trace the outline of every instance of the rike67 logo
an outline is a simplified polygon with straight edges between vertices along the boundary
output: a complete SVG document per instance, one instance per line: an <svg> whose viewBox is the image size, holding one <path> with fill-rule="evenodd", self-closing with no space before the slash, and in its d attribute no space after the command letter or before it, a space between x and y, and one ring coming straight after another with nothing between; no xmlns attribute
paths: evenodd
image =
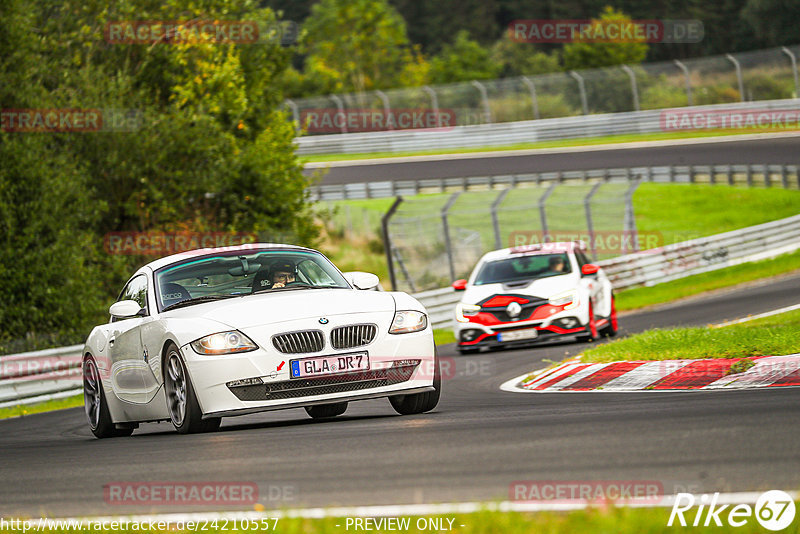
<svg viewBox="0 0 800 534"><path fill-rule="evenodd" d="M794 500L788 493L778 490L771 490L760 495L755 504L754 508L747 504L719 504L720 493L714 493L712 498L705 494L698 499L693 495L688 493L677 493L667 525L672 527L676 520L682 526L722 526L726 524L736 528L746 525L754 517L763 528L773 531L779 531L788 527L794 519L796 510ZM691 509L697 504L697 511L692 514Z"/></svg>

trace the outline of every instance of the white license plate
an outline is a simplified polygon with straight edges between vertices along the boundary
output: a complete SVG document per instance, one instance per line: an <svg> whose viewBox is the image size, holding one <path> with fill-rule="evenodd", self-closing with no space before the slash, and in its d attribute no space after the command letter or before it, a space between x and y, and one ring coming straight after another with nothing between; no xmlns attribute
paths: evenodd
<svg viewBox="0 0 800 534"><path fill-rule="evenodd" d="M367 352L359 352L337 355L313 357L296 360L290 360L291 378L299 378L320 376L361 371L369 370L369 361Z"/></svg>
<svg viewBox="0 0 800 534"><path fill-rule="evenodd" d="M498 341L503 342L522 340L531 339L535 339L538 335L538 331L534 328L529 329L525 329L498 333Z"/></svg>

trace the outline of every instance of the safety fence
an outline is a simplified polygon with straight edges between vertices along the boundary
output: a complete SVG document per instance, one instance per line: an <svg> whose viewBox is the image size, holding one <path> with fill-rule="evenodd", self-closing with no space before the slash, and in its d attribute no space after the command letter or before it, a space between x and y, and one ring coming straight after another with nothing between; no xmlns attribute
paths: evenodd
<svg viewBox="0 0 800 534"><path fill-rule="evenodd" d="M51 400L80 393L82 385L81 354L83 345L70 346L4 356L0 356L0 407Z"/></svg>
<svg viewBox="0 0 800 534"><path fill-rule="evenodd" d="M420 181L414 192L437 192L441 194L399 197L382 222L383 240L392 288L413 293L443 286L458 278L465 278L482 255L490 250L548 241L584 240L588 243L590 256L594 261L610 258L688 238L684 235L666 240L658 233L637 234L632 197L641 182L726 184L800 189L800 176L797 165L705 165L593 170L498 177L483 177Z"/></svg>
<svg viewBox="0 0 800 534"><path fill-rule="evenodd" d="M302 154L371 152L494 145L554 139L659 131L659 110L695 106L724 105L730 107L760 101L795 99L800 95L797 61L800 45L700 58L490 80L478 80L453 84L324 96L285 101L298 128L303 127L306 135L298 137L298 152ZM397 128L386 117L403 115L427 117Z"/></svg>
<svg viewBox="0 0 800 534"><path fill-rule="evenodd" d="M642 286L651 286L700 273L712 271L739 264L773 257L800 249L800 215L711 236L695 239L650 250L646 250L598 262L612 281L615 291ZM426 308L434 328L450 328L454 317L454 307L463 295L448 287L418 293L414 295Z"/></svg>

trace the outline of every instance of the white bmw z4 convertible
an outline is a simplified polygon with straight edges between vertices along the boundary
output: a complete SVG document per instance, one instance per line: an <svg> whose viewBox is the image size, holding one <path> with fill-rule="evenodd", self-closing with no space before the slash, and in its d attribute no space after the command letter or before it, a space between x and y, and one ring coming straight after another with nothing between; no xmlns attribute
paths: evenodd
<svg viewBox="0 0 800 534"><path fill-rule="evenodd" d="M351 401L386 397L399 414L414 414L433 410L439 401L441 380L432 331L424 307L407 293L373 291L379 284L376 275L358 272L342 274L320 251L290 245L250 244L180 253L151 262L133 274L110 309L110 321L93 329L83 349L83 380L85 407L91 432L99 438L130 435L141 422L171 421L179 434L217 430L223 417L302 406L313 419L343 414Z"/></svg>

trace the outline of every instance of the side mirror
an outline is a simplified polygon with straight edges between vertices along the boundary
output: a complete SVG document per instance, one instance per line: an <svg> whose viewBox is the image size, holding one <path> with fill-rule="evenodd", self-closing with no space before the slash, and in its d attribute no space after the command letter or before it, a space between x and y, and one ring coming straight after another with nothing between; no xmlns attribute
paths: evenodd
<svg viewBox="0 0 800 534"><path fill-rule="evenodd" d="M466 290L467 282L469 282L465 279L460 279L453 282L452 286L455 291L462 291Z"/></svg>
<svg viewBox="0 0 800 534"><path fill-rule="evenodd" d="M592 275L596 274L599 270L598 266L594 264L584 264L581 269L581 273L584 275Z"/></svg>
<svg viewBox="0 0 800 534"><path fill-rule="evenodd" d="M349 272L344 274L347 281L360 290L370 290L375 288L381 283L377 275L371 273L355 271L357 272Z"/></svg>
<svg viewBox="0 0 800 534"><path fill-rule="evenodd" d="M116 302L110 306L109 311L110 315L117 318L128 318L137 316L142 308L140 306L135 300L124 300Z"/></svg>

